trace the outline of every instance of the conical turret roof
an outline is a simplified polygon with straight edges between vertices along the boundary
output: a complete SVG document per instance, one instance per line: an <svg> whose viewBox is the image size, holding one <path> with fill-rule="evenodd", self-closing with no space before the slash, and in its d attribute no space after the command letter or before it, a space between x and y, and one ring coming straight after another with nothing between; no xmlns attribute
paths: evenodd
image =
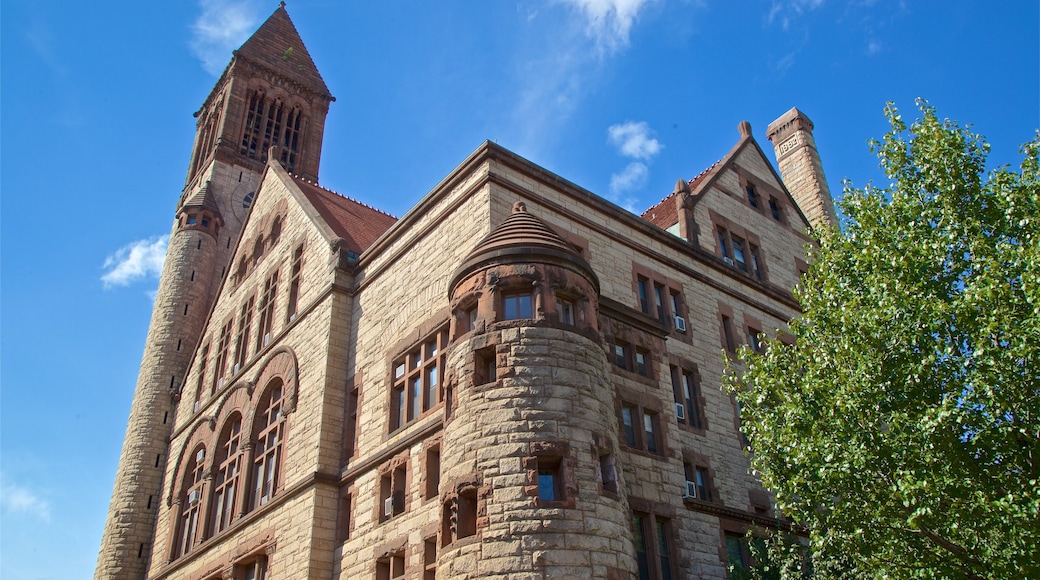
<svg viewBox="0 0 1040 580"><path fill-rule="evenodd" d="M461 280L477 270L493 265L523 263L548 263L560 265L580 273L590 280L598 293L599 287L598 278L588 263L575 248L547 225L543 220L527 212L526 204L518 200L513 206L512 214L483 238L467 256L453 276L449 286L449 292Z"/></svg>
<svg viewBox="0 0 1040 580"><path fill-rule="evenodd" d="M285 9L283 1L276 10L235 53L235 57L256 63L286 78L299 82L317 93L333 99L329 90L307 50L296 28Z"/></svg>
<svg viewBox="0 0 1040 580"><path fill-rule="evenodd" d="M210 187L210 182L206 181L203 186L183 202L182 208L193 207L199 207L211 210L218 215L220 214L219 207L214 197Z"/></svg>

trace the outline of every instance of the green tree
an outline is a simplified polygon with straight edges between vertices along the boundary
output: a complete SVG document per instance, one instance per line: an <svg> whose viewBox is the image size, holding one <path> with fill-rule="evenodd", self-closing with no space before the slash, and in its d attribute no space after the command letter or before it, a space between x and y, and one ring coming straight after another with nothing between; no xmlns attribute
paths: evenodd
<svg viewBox="0 0 1040 580"><path fill-rule="evenodd" d="M892 131L871 146L891 183L890 188L845 189L843 228L823 232L819 245L810 248L812 266L796 292L803 314L787 328L794 344L771 340L764 356L744 351L745 369L728 375L727 386L742 403L742 425L750 443L752 467L776 496L780 512L807 530L808 550L790 550L781 565L785 578L805 573L805 561L817 577L932 578L1040 578L1040 238L1040 134L1022 147L1023 160L1018 171L1005 167L986 173L986 140L948 120L940 120L931 106L920 100L921 118L908 128L892 103L885 108Z"/></svg>

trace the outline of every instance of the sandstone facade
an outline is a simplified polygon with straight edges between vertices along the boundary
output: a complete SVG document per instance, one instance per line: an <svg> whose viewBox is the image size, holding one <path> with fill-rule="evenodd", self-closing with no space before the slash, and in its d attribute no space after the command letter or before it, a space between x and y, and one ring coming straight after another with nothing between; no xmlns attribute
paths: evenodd
<svg viewBox="0 0 1040 580"><path fill-rule="evenodd" d="M257 56L220 82L206 104L226 103L218 116L204 106L193 160L164 271L98 566L97 578L271 579L346 578L726 578L728 565L747 565L742 533L757 526L777 526L770 496L749 473L734 400L719 389L727 358L738 369L737 347L778 331L798 310L790 292L803 268L808 193L789 191L743 123L735 146L717 163L638 217L492 143L484 143L400 220L315 185L328 94L315 69L284 67L264 54L307 55L282 6L235 57ZM261 163L248 139L256 94L286 93L270 103L303 112L296 172L276 138Z"/></svg>

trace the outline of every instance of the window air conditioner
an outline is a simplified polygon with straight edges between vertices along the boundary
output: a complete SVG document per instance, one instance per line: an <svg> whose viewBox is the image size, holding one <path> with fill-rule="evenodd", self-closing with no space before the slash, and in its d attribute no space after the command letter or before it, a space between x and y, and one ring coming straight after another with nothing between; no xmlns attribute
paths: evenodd
<svg viewBox="0 0 1040 580"><path fill-rule="evenodd" d="M217 381L217 389L219 390L223 385L224 379L223 377L219 377Z"/></svg>
<svg viewBox="0 0 1040 580"><path fill-rule="evenodd" d="M384 500L384 516L388 517L393 515L394 499L392 495Z"/></svg>
<svg viewBox="0 0 1040 580"><path fill-rule="evenodd" d="M297 315L296 313L292 313L294 314L290 315L289 320L290 323L294 321L296 319Z"/></svg>
<svg viewBox="0 0 1040 580"><path fill-rule="evenodd" d="M675 408L677 419L681 420L685 420L685 408L684 404L680 403L675 403Z"/></svg>
<svg viewBox="0 0 1040 580"><path fill-rule="evenodd" d="M263 340L263 345L266 346L268 345L270 341L271 335L270 333L265 333Z"/></svg>
<svg viewBox="0 0 1040 580"><path fill-rule="evenodd" d="M733 259L727 256L723 256L723 260L726 264L730 266L734 266L735 265Z"/></svg>
<svg viewBox="0 0 1040 580"><path fill-rule="evenodd" d="M686 326L686 322L684 318L680 316L675 316L674 321L675 329L681 332L685 333L687 329Z"/></svg>
<svg viewBox="0 0 1040 580"><path fill-rule="evenodd" d="M198 412L200 407L200 401L195 401L193 407L193 412Z"/></svg>
<svg viewBox="0 0 1040 580"><path fill-rule="evenodd" d="M697 483L690 481L685 481L685 489L684 493L683 498L690 498L697 499Z"/></svg>
<svg viewBox="0 0 1040 580"><path fill-rule="evenodd" d="M194 490L189 493L187 498L189 506L193 506L197 504L200 498L200 494L198 490Z"/></svg>
<svg viewBox="0 0 1040 580"><path fill-rule="evenodd" d="M236 363L233 368L233 375L237 375L239 373L240 367L240 363Z"/></svg>

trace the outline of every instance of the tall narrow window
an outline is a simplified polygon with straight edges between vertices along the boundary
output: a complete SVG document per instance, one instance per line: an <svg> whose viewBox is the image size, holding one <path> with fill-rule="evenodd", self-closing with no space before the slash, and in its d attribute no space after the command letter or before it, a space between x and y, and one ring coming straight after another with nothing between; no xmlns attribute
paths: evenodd
<svg viewBox="0 0 1040 580"><path fill-rule="evenodd" d="M666 317L667 313L665 299L665 290L663 285L658 284L654 284L654 297L657 317L662 323L666 323Z"/></svg>
<svg viewBox="0 0 1040 580"><path fill-rule="evenodd" d="M737 267L744 272L748 271L747 261L745 253L745 240L733 235L732 240L733 258Z"/></svg>
<svg viewBox="0 0 1040 580"><path fill-rule="evenodd" d="M422 343L393 362L393 380L391 388L391 402L390 431L394 431L414 420L440 403L441 399L440 387L441 381L440 369L444 367L444 351L448 342L448 329L445 325L424 339Z"/></svg>
<svg viewBox="0 0 1040 580"><path fill-rule="evenodd" d="M646 447L647 451L654 453L658 453L658 445L657 422L656 415L648 412L644 412L643 417L644 431Z"/></svg>
<svg viewBox="0 0 1040 580"><path fill-rule="evenodd" d="M674 399L677 406L676 411L677 420L680 425L687 425L696 429L703 429L703 416L696 378L693 372L676 366L671 366L671 375Z"/></svg>
<svg viewBox="0 0 1040 580"><path fill-rule="evenodd" d="M267 574L268 570L267 559L263 557L258 557L257 559L244 565L241 575L242 580L267 580L268 576Z"/></svg>
<svg viewBox="0 0 1040 580"><path fill-rule="evenodd" d="M760 204L759 200L759 196L757 191L754 185L748 184L746 187L746 191L748 202L751 207L758 208Z"/></svg>
<svg viewBox="0 0 1040 580"><path fill-rule="evenodd" d="M574 313L574 302L558 296L557 299L557 311L559 322L563 324L573 325L575 324Z"/></svg>
<svg viewBox="0 0 1040 580"><path fill-rule="evenodd" d="M400 551L377 561L377 567L376 580L390 580L405 577L405 551Z"/></svg>
<svg viewBox="0 0 1040 580"><path fill-rule="evenodd" d="M202 538L202 528L199 524L202 507L202 501L205 484L205 448L200 446L194 453L186 468L181 499L180 535L178 544L179 550L178 555L187 554Z"/></svg>
<svg viewBox="0 0 1040 580"><path fill-rule="evenodd" d="M635 351L636 372L641 376L646 377L650 377L650 366L649 362L650 356L650 352L644 349L638 348Z"/></svg>
<svg viewBox="0 0 1040 580"><path fill-rule="evenodd" d="M761 331L754 328L748 327L748 343L752 350L757 353L762 353L764 350L760 337Z"/></svg>
<svg viewBox="0 0 1040 580"><path fill-rule="evenodd" d="M732 266L732 258L729 249L729 237L728 233L725 229L720 227L718 230L719 251L724 260L728 259Z"/></svg>
<svg viewBox="0 0 1040 580"><path fill-rule="evenodd" d="M648 314L650 313L649 296L648 286L649 284L649 280L640 276L637 280L637 285L640 308L641 311Z"/></svg>
<svg viewBox="0 0 1040 580"><path fill-rule="evenodd" d="M266 504L275 494L279 476L285 419L283 412L283 384L281 379L273 379L260 403L255 420L254 432L255 436L252 480L254 485L252 504L254 509Z"/></svg>
<svg viewBox="0 0 1040 580"><path fill-rule="evenodd" d="M773 219L779 222L782 221L782 217L781 210L779 205L779 201L774 197L770 197L769 202L770 213Z"/></svg>
<svg viewBox="0 0 1040 580"><path fill-rule="evenodd" d="M438 497L440 478L440 472L441 468L440 461L440 445L427 449L426 455L425 478L425 499L432 499Z"/></svg>
<svg viewBox="0 0 1040 580"><path fill-rule="evenodd" d="M657 541L657 553L661 580L672 580L671 567L671 562L668 539L669 521L659 517L656 520L656 525L655 529Z"/></svg>
<svg viewBox="0 0 1040 580"><path fill-rule="evenodd" d="M251 330L255 297L251 296L243 305L240 312L238 331L236 339L236 353L235 364L233 370L233 374L237 374L245 364L248 357L248 346Z"/></svg>
<svg viewBox="0 0 1040 580"><path fill-rule="evenodd" d="M279 146L279 161L288 171L293 172L300 144L299 141L303 123L302 114L300 110L283 103L280 99L269 97L261 90L256 90L250 95L240 153L249 158L266 162L268 149L273 145Z"/></svg>
<svg viewBox="0 0 1040 580"><path fill-rule="evenodd" d="M764 273L762 266L761 253L760 248L754 244L749 244L749 250L751 262L751 273L757 280L765 280Z"/></svg>
<svg viewBox="0 0 1040 580"><path fill-rule="evenodd" d="M196 387L194 406L194 411L198 411L200 406L203 391L206 378L206 371L209 349L209 345L208 343L202 347L199 355L198 376Z"/></svg>
<svg viewBox="0 0 1040 580"><path fill-rule="evenodd" d="M222 387L227 365L232 332L233 319L229 319L221 329L218 340L217 355L215 363L213 382L211 390L211 394Z"/></svg>
<svg viewBox="0 0 1040 580"><path fill-rule="evenodd" d="M278 273L274 272L265 282L258 307L259 315L258 330L256 348L256 352L258 352L268 345L271 339L273 327L275 300L277 292L277 283Z"/></svg>
<svg viewBox="0 0 1040 580"><path fill-rule="evenodd" d="M539 501L563 501L563 497L561 467L561 458L557 457L539 457L537 461L537 475L538 497Z"/></svg>
<svg viewBox="0 0 1040 580"><path fill-rule="evenodd" d="M346 404L346 414L344 430L344 460L353 456L356 447L357 431L357 424L359 397L359 390L356 385L348 394Z"/></svg>
<svg viewBox="0 0 1040 580"><path fill-rule="evenodd" d="M287 313L286 319L290 322L296 319L302 274L303 245L301 243L294 252L292 261Z"/></svg>
<svg viewBox="0 0 1040 580"><path fill-rule="evenodd" d="M240 451L241 425L240 417L234 416L228 423L221 435L217 450L217 471L214 479L213 506L213 522L212 529L215 533L226 529L234 517L237 506L236 501L240 476L242 458Z"/></svg>
<svg viewBox="0 0 1040 580"><path fill-rule="evenodd" d="M436 536L424 540L423 576L423 580L436 580L436 567L437 553Z"/></svg>
<svg viewBox="0 0 1040 580"><path fill-rule="evenodd" d="M624 439L625 444L631 447L637 447L637 442L634 424L634 417L636 414L636 408L627 405L622 407L621 411L622 417L622 423Z"/></svg>
<svg viewBox="0 0 1040 580"><path fill-rule="evenodd" d="M637 560L637 567L639 580L651 580L650 563L648 548L646 524L644 515L640 514L633 514L632 518L632 522Z"/></svg>
<svg viewBox="0 0 1040 580"><path fill-rule="evenodd" d="M736 351L736 346L732 322L730 317L723 315L722 318L722 326L724 342L724 346L727 351L732 352Z"/></svg>

